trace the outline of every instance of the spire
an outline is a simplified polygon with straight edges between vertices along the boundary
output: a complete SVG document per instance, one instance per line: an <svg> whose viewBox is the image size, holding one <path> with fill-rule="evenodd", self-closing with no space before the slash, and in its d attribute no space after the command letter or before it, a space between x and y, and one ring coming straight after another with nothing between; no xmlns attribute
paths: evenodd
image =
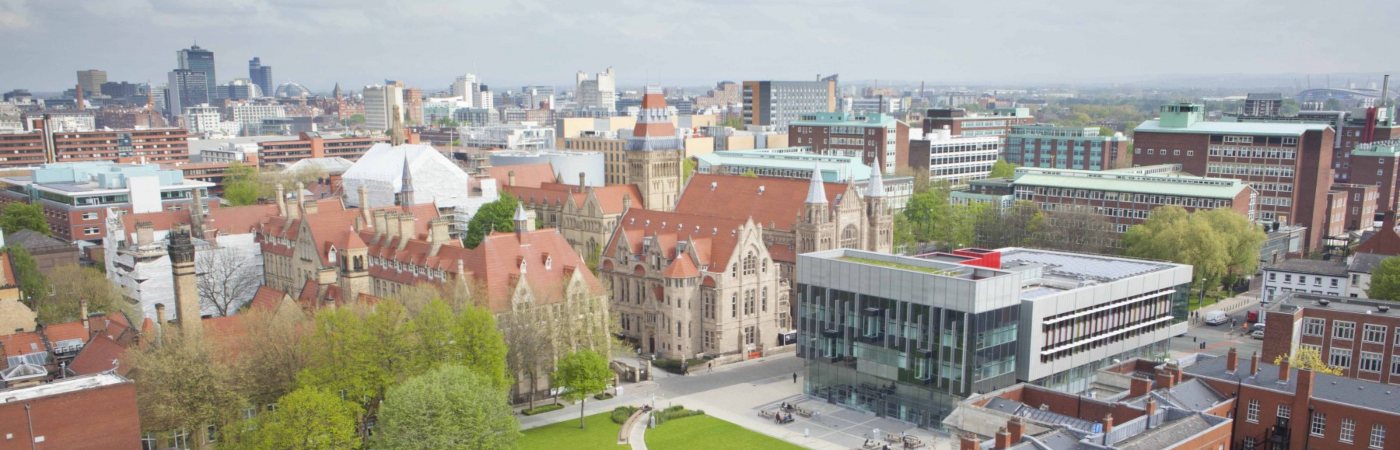
<svg viewBox="0 0 1400 450"><path fill-rule="evenodd" d="M827 198L824 187L824 182L820 176L820 166L814 166L805 203L810 204L823 204L827 203Z"/></svg>
<svg viewBox="0 0 1400 450"><path fill-rule="evenodd" d="M886 197L886 192L883 183L881 171L878 162L872 164L872 171L865 195L869 198L882 197Z"/></svg>
<svg viewBox="0 0 1400 450"><path fill-rule="evenodd" d="M414 191L409 158L407 152L405 152L403 162L401 176L401 185L399 202L401 207L405 209L414 204Z"/></svg>

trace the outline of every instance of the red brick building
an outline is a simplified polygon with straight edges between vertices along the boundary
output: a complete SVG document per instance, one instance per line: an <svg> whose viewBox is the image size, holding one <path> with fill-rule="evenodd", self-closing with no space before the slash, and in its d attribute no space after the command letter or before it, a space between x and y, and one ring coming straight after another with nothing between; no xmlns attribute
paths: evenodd
<svg viewBox="0 0 1400 450"><path fill-rule="evenodd" d="M1345 377L1384 383L1400 384L1400 320L1400 309L1391 311L1392 302L1349 297L1296 293L1280 296L1265 312L1265 334L1263 353L1265 360L1273 361L1276 356L1289 354L1298 348L1310 348L1316 350L1325 362L1332 366L1342 368ZM1400 399L1396 399L1396 405L1400 407Z"/></svg>
<svg viewBox="0 0 1400 450"><path fill-rule="evenodd" d="M1379 191L1378 186L1374 185L1347 183L1335 183L1332 188L1345 194L1346 200L1346 208L1344 220L1344 230L1366 230L1374 228L1375 218L1378 211Z"/></svg>
<svg viewBox="0 0 1400 450"><path fill-rule="evenodd" d="M0 168L17 167L30 167L52 162L108 161L127 163L147 162L158 163L189 162L189 152L186 130L178 128L134 129L47 133L42 129L26 133L0 134ZM36 125L42 127L42 121L35 121Z"/></svg>
<svg viewBox="0 0 1400 450"><path fill-rule="evenodd" d="M804 113L789 125L789 143L794 146L811 147L814 153L822 154L860 157L862 162L873 167L882 167L885 174L892 174L899 168L910 167L909 148L909 126L889 115L881 114L818 113Z"/></svg>
<svg viewBox="0 0 1400 450"><path fill-rule="evenodd" d="M12 168L37 166L48 162L45 141L42 133L16 133L12 134L0 134L0 168Z"/></svg>
<svg viewBox="0 0 1400 450"><path fill-rule="evenodd" d="M1400 173L1400 140L1390 140L1357 145L1350 153L1350 160L1348 169L1348 181L1353 184L1376 185L1379 193L1377 204L1378 211L1392 211L1400 201L1396 193L1400 183Z"/></svg>
<svg viewBox="0 0 1400 450"><path fill-rule="evenodd" d="M1326 228L1327 196L1332 184L1331 164L1334 130L1325 124L1213 122L1204 121L1203 106L1195 104L1163 105L1160 118L1146 121L1135 129L1133 165L1180 164L1184 172L1211 177L1234 178L1251 184L1259 194L1258 220L1300 225L1309 228L1303 245L1310 250L1319 249L1323 244Z"/></svg>
<svg viewBox="0 0 1400 450"><path fill-rule="evenodd" d="M130 380L115 374L98 374L65 379L42 385L0 391L0 437L0 450L65 449L80 450L141 449L140 423L137 409L135 384Z"/></svg>
<svg viewBox="0 0 1400 450"><path fill-rule="evenodd" d="M366 137L352 136L344 137L324 136L319 133L301 133L298 140L259 142L258 159L261 166L266 167L278 164L289 165L305 158L315 158L331 156L341 157L353 161L357 160L366 153L374 143L388 142L388 138L383 136ZM415 135L410 135L410 144L416 141Z"/></svg>

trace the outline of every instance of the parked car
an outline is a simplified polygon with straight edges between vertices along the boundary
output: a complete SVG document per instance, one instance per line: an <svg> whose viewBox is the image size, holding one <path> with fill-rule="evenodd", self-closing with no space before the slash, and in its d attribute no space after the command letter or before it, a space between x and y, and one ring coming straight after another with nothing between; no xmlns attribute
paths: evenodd
<svg viewBox="0 0 1400 450"><path fill-rule="evenodd" d="M1202 320L1208 325L1218 325L1228 323L1230 319L1226 312L1217 310L1215 311L1210 311L1205 313Z"/></svg>
<svg viewBox="0 0 1400 450"><path fill-rule="evenodd" d="M1250 330L1251 332L1256 331L1260 331L1264 330L1265 326L1263 323L1254 323L1250 325Z"/></svg>
<svg viewBox="0 0 1400 450"><path fill-rule="evenodd" d="M1261 328L1251 332L1250 335L1253 339L1263 340L1265 335L1265 331Z"/></svg>

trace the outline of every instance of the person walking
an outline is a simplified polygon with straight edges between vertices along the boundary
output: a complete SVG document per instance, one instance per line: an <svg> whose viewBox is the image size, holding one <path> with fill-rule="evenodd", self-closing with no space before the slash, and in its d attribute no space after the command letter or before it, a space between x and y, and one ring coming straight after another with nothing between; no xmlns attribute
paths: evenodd
<svg viewBox="0 0 1400 450"><path fill-rule="evenodd" d="M796 383L797 383L798 374L795 371L793 374L793 382Z"/></svg>

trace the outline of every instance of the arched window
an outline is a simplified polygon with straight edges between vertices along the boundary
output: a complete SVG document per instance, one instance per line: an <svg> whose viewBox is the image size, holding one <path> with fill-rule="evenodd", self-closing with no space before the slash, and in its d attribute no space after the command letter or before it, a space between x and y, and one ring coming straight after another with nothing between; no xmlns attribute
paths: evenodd
<svg viewBox="0 0 1400 450"><path fill-rule="evenodd" d="M744 275L751 275L757 272L757 258L753 251L749 251L744 258L743 263L743 271Z"/></svg>

